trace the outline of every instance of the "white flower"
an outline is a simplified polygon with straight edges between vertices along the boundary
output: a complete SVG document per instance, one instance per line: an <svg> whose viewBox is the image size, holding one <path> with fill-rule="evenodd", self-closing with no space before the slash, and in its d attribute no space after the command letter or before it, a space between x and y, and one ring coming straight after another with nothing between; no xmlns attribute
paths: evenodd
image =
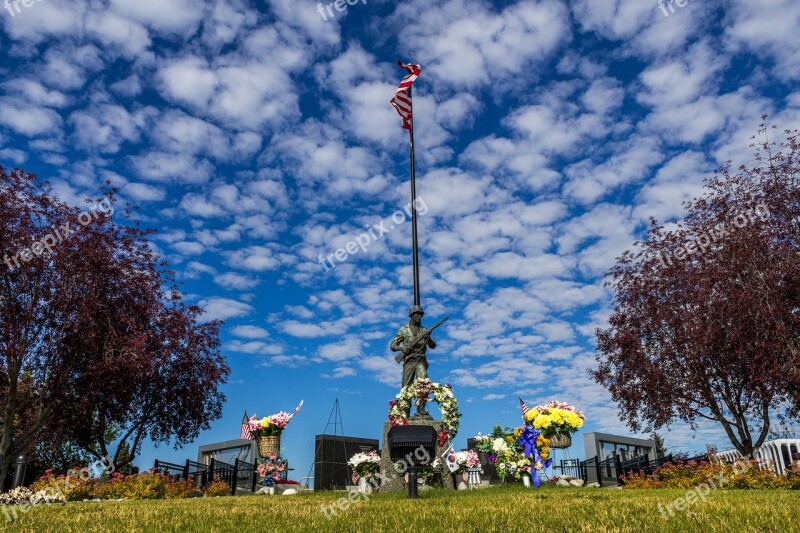
<svg viewBox="0 0 800 533"><path fill-rule="evenodd" d="M493 440L492 446L493 450L497 453L502 453L509 449L505 439L501 438L497 438Z"/></svg>

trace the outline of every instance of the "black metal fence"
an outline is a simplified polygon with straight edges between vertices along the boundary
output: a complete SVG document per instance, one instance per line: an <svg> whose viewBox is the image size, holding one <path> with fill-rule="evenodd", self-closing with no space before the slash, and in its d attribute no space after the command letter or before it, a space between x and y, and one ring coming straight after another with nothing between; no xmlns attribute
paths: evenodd
<svg viewBox="0 0 800 533"><path fill-rule="evenodd" d="M238 490L255 492L258 482L257 465L236 458L233 465L212 458L208 465L189 460L184 464L180 464L157 460L155 461L154 470L175 480L195 479L198 487L202 487L218 478L226 482L231 488L231 494L236 495ZM281 473L279 482L288 480L288 472L294 470L288 467L288 462L287 468Z"/></svg>
<svg viewBox="0 0 800 533"><path fill-rule="evenodd" d="M597 483L601 486L618 486L624 484L624 478L631 473L640 473L644 475L652 475L660 467L669 463L675 463L679 460L686 462L693 461L702 461L708 458L704 455L688 458L676 458L672 454L656 460L652 460L646 455L633 458L623 462L619 454L602 460L595 457L582 461L570 459L562 460L558 466L554 466L553 470L563 475L568 475L574 478L582 479L586 484Z"/></svg>
<svg viewBox="0 0 800 533"><path fill-rule="evenodd" d="M234 474L234 466L224 462L212 458L209 463L209 481L212 482L217 479L224 481L235 491Z"/></svg>
<svg viewBox="0 0 800 533"><path fill-rule="evenodd" d="M174 480L177 479L187 479L188 476L185 469L185 465L182 465L156 460L154 467L155 471L161 474L169 477Z"/></svg>
<svg viewBox="0 0 800 533"><path fill-rule="evenodd" d="M189 460L183 465L157 460L154 465L154 470L174 480L182 480L195 479L198 487L202 487L218 478L226 482L231 487L231 491L234 496L237 489L255 491L256 474L255 465L236 459L235 464L231 465L212 458L208 465Z"/></svg>
<svg viewBox="0 0 800 533"><path fill-rule="evenodd" d="M197 481L198 486L204 486L210 481L208 473L208 465L189 460L186 461L186 479L191 476Z"/></svg>
<svg viewBox="0 0 800 533"><path fill-rule="evenodd" d="M234 464L232 490L232 494L235 495L238 488L255 492L256 484L258 477L256 473L256 466L247 462L242 461L237 458Z"/></svg>

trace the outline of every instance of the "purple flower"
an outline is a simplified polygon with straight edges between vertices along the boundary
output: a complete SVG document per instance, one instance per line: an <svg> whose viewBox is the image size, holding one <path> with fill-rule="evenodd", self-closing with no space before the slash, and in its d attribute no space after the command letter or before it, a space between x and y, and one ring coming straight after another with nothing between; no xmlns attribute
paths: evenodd
<svg viewBox="0 0 800 533"><path fill-rule="evenodd" d="M492 464L496 463L497 459L497 455L491 452L489 452L486 454L486 458L488 462Z"/></svg>

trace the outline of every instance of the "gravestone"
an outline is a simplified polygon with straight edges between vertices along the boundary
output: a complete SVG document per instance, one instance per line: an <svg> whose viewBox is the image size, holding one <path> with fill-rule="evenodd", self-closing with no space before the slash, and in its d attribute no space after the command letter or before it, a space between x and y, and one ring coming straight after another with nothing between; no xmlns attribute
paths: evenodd
<svg viewBox="0 0 800 533"><path fill-rule="evenodd" d="M404 475L397 472L391 459L388 441L388 433L392 426L388 420L384 425L382 450L380 468L382 479L380 492L394 492L407 490L404 484ZM440 447L437 443L436 454L441 464L439 472L441 476L444 488L454 489L453 477L449 470L444 464L444 460L442 456L448 448L449 444ZM442 422L426 418L414 416L408 419L408 425L419 425L432 426L438 434L442 429ZM431 457L431 462L436 458Z"/></svg>

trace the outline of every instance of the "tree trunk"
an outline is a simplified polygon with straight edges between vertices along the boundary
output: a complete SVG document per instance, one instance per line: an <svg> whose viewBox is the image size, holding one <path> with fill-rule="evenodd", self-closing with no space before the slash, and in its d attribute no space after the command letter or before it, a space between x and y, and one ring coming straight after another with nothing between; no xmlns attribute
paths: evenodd
<svg viewBox="0 0 800 533"><path fill-rule="evenodd" d="M17 377L9 364L9 379L5 410L4 411L2 437L0 440L0 457L2 457L2 463L0 466L0 487L5 489L8 475L10 471L14 456L12 448L12 443L14 432L14 420L16 412L17 396Z"/></svg>

